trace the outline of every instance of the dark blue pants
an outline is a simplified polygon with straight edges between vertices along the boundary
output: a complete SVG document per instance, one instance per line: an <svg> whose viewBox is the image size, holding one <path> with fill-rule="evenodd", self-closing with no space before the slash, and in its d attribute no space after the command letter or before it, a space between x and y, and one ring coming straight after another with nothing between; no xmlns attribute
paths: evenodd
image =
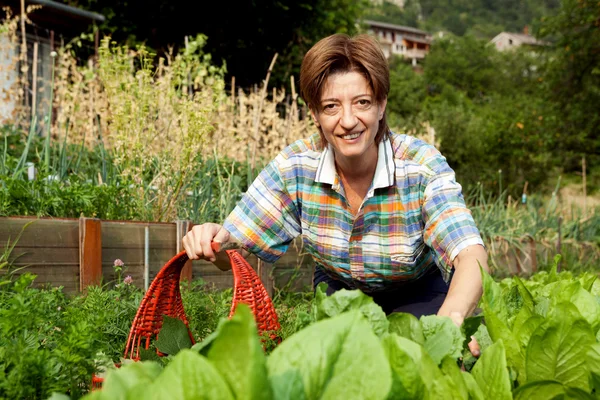
<svg viewBox="0 0 600 400"><path fill-rule="evenodd" d="M369 294L373 299L375 303L382 307L383 311L388 315L395 312L403 312L412 314L418 318L424 315L436 314L440 308L444 301L448 292L448 285L443 279L440 270L436 268L416 281L408 283L396 289L379 293L375 292ZM315 289L319 283L324 282L329 286L326 293L328 296L339 290L344 289L350 290L349 286L342 282L334 279L328 276L321 267L317 266L314 274L313 281Z"/></svg>

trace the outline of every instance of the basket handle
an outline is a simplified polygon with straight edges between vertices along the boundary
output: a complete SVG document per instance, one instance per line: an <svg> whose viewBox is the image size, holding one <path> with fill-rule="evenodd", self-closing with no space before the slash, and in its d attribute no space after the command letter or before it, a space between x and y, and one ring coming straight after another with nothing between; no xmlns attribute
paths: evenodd
<svg viewBox="0 0 600 400"><path fill-rule="evenodd" d="M229 241L225 243L212 241L214 242L211 242L211 247L213 251L218 252L237 249L241 249L242 248L241 243L234 241Z"/></svg>

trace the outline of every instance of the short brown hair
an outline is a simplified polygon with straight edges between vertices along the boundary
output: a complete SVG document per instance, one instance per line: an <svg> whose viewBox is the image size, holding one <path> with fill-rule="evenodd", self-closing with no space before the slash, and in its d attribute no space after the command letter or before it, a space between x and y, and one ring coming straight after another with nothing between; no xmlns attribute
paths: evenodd
<svg viewBox="0 0 600 400"><path fill-rule="evenodd" d="M306 54L302 62L300 76L300 95L312 110L319 110L323 86L329 76L335 73L356 71L364 75L372 89L376 101L380 103L387 98L390 86L389 73L389 66L377 40L368 35L363 34L352 37L344 34L334 34L318 41ZM379 143L389 131L384 112L374 142ZM323 135L321 131L322 142L326 143Z"/></svg>

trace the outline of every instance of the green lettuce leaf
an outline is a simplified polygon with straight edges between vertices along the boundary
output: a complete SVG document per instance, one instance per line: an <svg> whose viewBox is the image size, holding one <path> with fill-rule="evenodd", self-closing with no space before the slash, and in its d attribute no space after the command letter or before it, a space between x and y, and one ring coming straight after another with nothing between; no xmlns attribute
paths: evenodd
<svg viewBox="0 0 600 400"><path fill-rule="evenodd" d="M600 343L597 342L593 344L588 352L587 363L587 368L590 374L590 385L597 393L600 392Z"/></svg>
<svg viewBox="0 0 600 400"><path fill-rule="evenodd" d="M389 399L411 399L418 400L427 398L427 389L423 380L440 375L432 360L429 364L420 361L424 350L420 345L403 337L393 334L385 336L382 340L382 344L390 364L392 376L392 385L389 395ZM422 374L422 370L426 368L435 369L429 373Z"/></svg>
<svg viewBox="0 0 600 400"><path fill-rule="evenodd" d="M347 311L354 310L359 310L371 324L373 330L378 336L382 336L383 334L388 332L389 324L387 317L379 305L376 304L371 297L358 290L347 290L343 289L335 292L330 296L326 296L325 291L326 285L322 283L318 285L315 300L315 305L313 308L313 316L316 321L333 317Z"/></svg>
<svg viewBox="0 0 600 400"><path fill-rule="evenodd" d="M381 343L360 311L355 310L317 322L287 339L272 352L267 361L267 366L274 396L276 400L329 399L385 399L391 387L391 373L389 364Z"/></svg>
<svg viewBox="0 0 600 400"><path fill-rule="evenodd" d="M102 394L97 398L102 399L118 400L136 399L139 394L143 395L160 374L162 370L161 366L155 362L134 362L113 370L109 370L103 383L102 391L97 392Z"/></svg>
<svg viewBox="0 0 600 400"><path fill-rule="evenodd" d="M249 307L245 304L239 304L232 318L222 324L219 335L214 340L208 351L207 357L228 384L234 397L240 400L265 400L272 399L272 393L268 378L266 366L266 358L261 345L253 315Z"/></svg>
<svg viewBox="0 0 600 400"><path fill-rule="evenodd" d="M533 381L519 387L514 393L514 400L549 399L564 399L565 389L562 383L551 380L544 380L542 381Z"/></svg>
<svg viewBox="0 0 600 400"><path fill-rule="evenodd" d="M162 374L159 375L151 388L151 397L136 397L136 398L165 399L192 400L231 400L235 399L226 381L210 361L193 350L181 350L165 368Z"/></svg>
<svg viewBox="0 0 600 400"><path fill-rule="evenodd" d="M389 326L389 332L394 333L400 336L405 337L419 344L424 344L425 340L422 330L420 321L413 315L408 313L397 312L388 316Z"/></svg>
<svg viewBox="0 0 600 400"><path fill-rule="evenodd" d="M566 386L580 388L587 391L589 389L588 372L585 365L588 352L596 341L589 323L581 317L576 307L570 303L561 303L552 309L548 320L537 328L531 337L526 353L526 371L527 381L554 380Z"/></svg>
<svg viewBox="0 0 600 400"><path fill-rule="evenodd" d="M512 395L511 391L512 387L507 366L505 350L503 343L500 339L491 346L487 348L473 368L472 373L475 380L482 391L484 399L504 400L508 400L512 399Z"/></svg>
<svg viewBox="0 0 600 400"><path fill-rule="evenodd" d="M448 356L458 359L461 355L465 338L459 327L455 325L453 321L448 317L440 317L433 314L428 316L423 316L420 320L425 340L424 347L435 363L439 365L444 358Z"/></svg>

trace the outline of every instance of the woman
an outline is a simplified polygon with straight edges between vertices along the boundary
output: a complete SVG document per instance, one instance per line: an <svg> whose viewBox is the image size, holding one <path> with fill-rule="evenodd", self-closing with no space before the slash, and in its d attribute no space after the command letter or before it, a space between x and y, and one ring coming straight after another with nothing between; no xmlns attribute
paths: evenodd
<svg viewBox="0 0 600 400"><path fill-rule="evenodd" d="M487 256L479 233L463 200L461 189L445 159L434 147L412 137L391 133L386 122L385 113L389 84L388 64L377 42L366 34L354 38L337 34L321 40L306 54L301 67L300 88L319 133L288 146L263 170L222 226L208 223L194 227L182 240L189 258L210 260L223 270L229 267L226 256L212 252L211 242L239 241L246 250L269 262L274 262L285 252L293 239L302 234L305 249L313 258L316 265L314 283L327 282L329 295L340 288L359 289L370 295L388 313L403 311L419 316L428 314L449 315L458 326L475 309L482 292L480 265L487 270Z"/></svg>

